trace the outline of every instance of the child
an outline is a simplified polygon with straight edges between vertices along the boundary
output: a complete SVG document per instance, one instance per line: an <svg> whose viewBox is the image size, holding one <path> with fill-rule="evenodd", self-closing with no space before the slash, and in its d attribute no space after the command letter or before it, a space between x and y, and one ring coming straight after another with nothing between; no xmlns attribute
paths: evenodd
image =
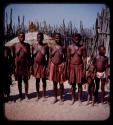
<svg viewBox="0 0 113 125"><path fill-rule="evenodd" d="M93 65L91 64L88 70L87 75L88 91L88 100L87 105L89 105L90 98L92 98L92 106L94 106L94 98L95 86L94 82L95 74L95 69Z"/></svg>
<svg viewBox="0 0 113 125"><path fill-rule="evenodd" d="M98 48L98 50L99 54L94 58L93 63L95 67L96 71L95 81L96 85L95 96L95 101L98 102L98 93L100 81L101 81L101 93L102 91L101 101L102 105L104 103L105 89L105 87L104 89L106 82L107 84L108 78L108 58L106 55L105 57L106 49L103 45L100 45Z"/></svg>

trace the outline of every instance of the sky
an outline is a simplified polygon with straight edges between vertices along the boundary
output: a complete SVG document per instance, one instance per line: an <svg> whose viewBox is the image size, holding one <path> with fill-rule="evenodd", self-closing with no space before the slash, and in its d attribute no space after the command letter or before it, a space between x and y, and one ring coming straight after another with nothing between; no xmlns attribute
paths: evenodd
<svg viewBox="0 0 113 125"><path fill-rule="evenodd" d="M72 21L73 25L75 25L78 29L80 25L80 19L83 23L84 28L92 28L95 23L96 18L97 16L97 12L101 12L102 8L105 8L105 4L9 4L5 9L5 13L7 12L8 16L8 20L10 15L10 10L12 7L13 12L12 14L13 18L12 22L13 24L17 24L18 20L18 16L20 16L20 20L22 21L22 17L25 16L25 24L28 25L29 21L36 21L42 22L44 19L47 23L48 24L54 25L58 25L62 24L64 18L66 24L70 21ZM4 15L5 18L5 14ZM9 20L7 21L9 22Z"/></svg>

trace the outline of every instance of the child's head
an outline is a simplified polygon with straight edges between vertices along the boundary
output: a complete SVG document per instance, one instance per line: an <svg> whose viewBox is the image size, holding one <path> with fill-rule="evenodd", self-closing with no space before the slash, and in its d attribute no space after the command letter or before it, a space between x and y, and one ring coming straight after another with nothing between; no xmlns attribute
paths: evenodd
<svg viewBox="0 0 113 125"><path fill-rule="evenodd" d="M105 55L106 51L106 47L105 49L104 45L101 45L98 47L99 55Z"/></svg>

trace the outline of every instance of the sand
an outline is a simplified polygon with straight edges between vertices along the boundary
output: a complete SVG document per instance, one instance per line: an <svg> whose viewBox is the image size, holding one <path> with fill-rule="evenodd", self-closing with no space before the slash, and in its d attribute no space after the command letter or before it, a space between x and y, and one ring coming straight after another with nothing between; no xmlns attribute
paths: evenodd
<svg viewBox="0 0 113 125"><path fill-rule="evenodd" d="M86 106L87 101L83 101L81 106L78 102L77 100L73 105L70 105L71 99L70 90L70 86L67 81L64 83L65 91L65 100L63 105L61 105L60 106L59 101L57 103L53 104L50 102L52 102L54 98L53 99L52 86L53 88L52 82L51 82L47 80L47 95L46 102L45 100L44 102L42 97L38 100L40 101L36 101L36 96L35 79L32 75L29 81L29 97L30 97L29 101L25 99L21 101L20 102L18 98L17 100L18 92L18 87L17 82L14 81L12 86L11 84L11 97L12 101L8 102L5 103L5 117L9 120L105 120L109 118L110 114L110 107L109 103L107 103L103 105L100 103L92 107L91 104L87 105ZM87 86L85 87L83 87L84 100L86 99L87 95ZM40 90L42 94L42 82L40 85ZM24 82L23 84L23 94L24 92ZM109 91L108 87L106 87L106 91ZM58 98L59 100L59 95ZM16 101L13 100L15 99Z"/></svg>

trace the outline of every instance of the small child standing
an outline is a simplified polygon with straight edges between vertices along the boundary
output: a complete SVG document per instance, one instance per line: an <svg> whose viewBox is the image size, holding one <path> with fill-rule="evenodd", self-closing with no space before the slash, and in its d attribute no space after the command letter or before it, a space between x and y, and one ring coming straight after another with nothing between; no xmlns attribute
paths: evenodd
<svg viewBox="0 0 113 125"><path fill-rule="evenodd" d="M92 106L94 106L95 98L94 99L95 89L94 79L95 77L95 69L93 65L90 65L90 66L86 75L87 79L88 89L88 100L87 105L89 105L90 97L92 100Z"/></svg>

